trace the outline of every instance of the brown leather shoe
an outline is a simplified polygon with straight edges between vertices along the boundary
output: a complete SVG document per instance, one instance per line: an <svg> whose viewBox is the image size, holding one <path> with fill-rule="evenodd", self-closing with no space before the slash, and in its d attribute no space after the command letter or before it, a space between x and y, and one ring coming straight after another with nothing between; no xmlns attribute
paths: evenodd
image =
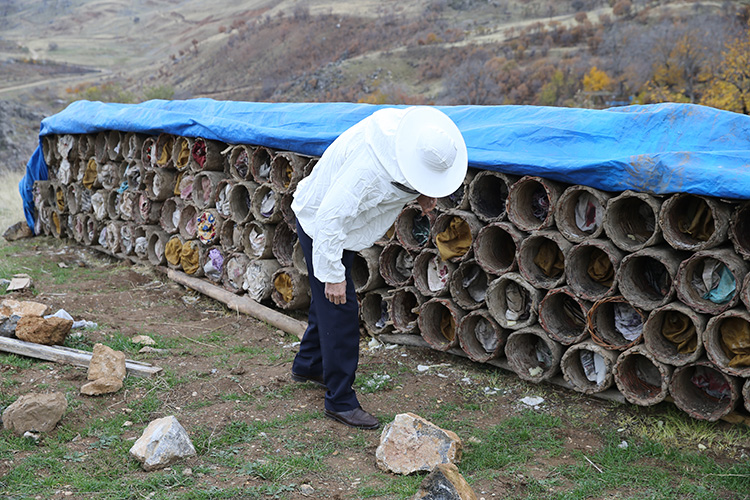
<svg viewBox="0 0 750 500"><path fill-rule="evenodd" d="M363 410L360 406L357 408L349 411L337 412L325 409L325 415L329 418L333 419L347 425L358 428L370 430L379 428L380 422L372 415Z"/></svg>
<svg viewBox="0 0 750 500"><path fill-rule="evenodd" d="M306 382L311 382L320 386L326 389L326 385L322 376L322 375L313 376L309 376L298 374L292 371L291 376L292 380L303 383Z"/></svg>

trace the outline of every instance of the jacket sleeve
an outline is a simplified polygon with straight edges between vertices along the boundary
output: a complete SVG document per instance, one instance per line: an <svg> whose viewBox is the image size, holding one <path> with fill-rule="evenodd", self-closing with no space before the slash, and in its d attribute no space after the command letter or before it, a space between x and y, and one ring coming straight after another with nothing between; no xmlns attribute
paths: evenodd
<svg viewBox="0 0 750 500"><path fill-rule="evenodd" d="M337 283L345 280L345 269L342 262L343 252L349 231L360 224L356 219L366 210L377 204L384 195L372 170L368 166L367 158L360 157L351 162L327 192L323 199L317 212L314 234L312 234L313 246L313 267L316 278L324 283Z"/></svg>

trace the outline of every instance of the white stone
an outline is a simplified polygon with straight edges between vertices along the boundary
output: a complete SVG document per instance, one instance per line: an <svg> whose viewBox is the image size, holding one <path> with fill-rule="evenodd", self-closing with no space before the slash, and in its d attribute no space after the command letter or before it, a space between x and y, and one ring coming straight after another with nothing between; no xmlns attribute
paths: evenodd
<svg viewBox="0 0 750 500"><path fill-rule="evenodd" d="M183 458L195 455L196 451L187 433L174 416L169 416L152 421L140 437L129 451L130 455L140 462L145 472L166 467Z"/></svg>

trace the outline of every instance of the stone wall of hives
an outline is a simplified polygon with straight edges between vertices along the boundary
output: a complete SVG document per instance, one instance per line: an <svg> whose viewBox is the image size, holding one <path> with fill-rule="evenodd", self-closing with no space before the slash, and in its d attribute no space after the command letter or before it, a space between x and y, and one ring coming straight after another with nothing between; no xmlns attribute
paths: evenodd
<svg viewBox="0 0 750 500"><path fill-rule="evenodd" d="M717 420L736 410L750 410L750 274L750 204L682 193L660 196L630 191L611 193L579 185L567 185L536 177L519 178L495 172L470 170L461 189L438 202L437 212L424 216L415 204L405 207L390 232L371 248L358 253L352 275L360 298L362 323L371 335L389 338L420 337L435 350L458 352L480 363L501 362L523 379L538 382L562 375L567 386L589 395L617 390L632 404L653 405L670 396L676 405L696 419ZM163 134L154 136L109 131L96 134L44 136L42 144L50 180L35 182L33 193L37 214L36 232L95 246L111 254L175 269L284 310L306 308L309 304L305 262L296 241L295 222L290 206L296 184L314 168L317 159L254 145L230 145L214 141Z"/></svg>

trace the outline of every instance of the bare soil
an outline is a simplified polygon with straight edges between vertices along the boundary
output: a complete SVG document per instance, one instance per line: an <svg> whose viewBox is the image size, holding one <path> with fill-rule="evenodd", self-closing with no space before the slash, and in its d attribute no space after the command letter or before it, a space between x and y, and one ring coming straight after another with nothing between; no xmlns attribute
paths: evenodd
<svg viewBox="0 0 750 500"><path fill-rule="evenodd" d="M84 319L98 323L99 328L84 332L88 343L110 343L119 338L143 334L152 336L165 354L138 354L139 345L127 350L128 358L149 362L165 369L164 381L148 388L133 382L117 393L100 397L85 397L76 392L86 381L86 369L39 361L26 368L1 366L2 377L17 380L17 385L0 384L1 401L9 401L29 392L63 391L75 400L59 425L69 429L83 429L123 416L150 391L157 390L162 406L122 431L121 440L137 439L149 420L174 414L195 441L200 454L179 464L197 470L211 469L212 474L197 473L192 489L223 488L262 485L265 480L211 460L214 445L229 427L238 423L272 422L288 416L314 413L312 418L291 423L283 439L298 441L303 446L328 446L325 473L315 472L288 479L296 485L309 484L315 489L314 498L361 498L358 492L364 483L379 488L394 478L376 467L375 452L381 432L352 429L323 417L323 391L313 385L294 383L289 375L297 340L251 317L232 312L222 304L187 290L146 266L129 264L88 249L72 246L44 237L24 241L17 255L38 257L49 263L46 269L66 264L63 276L45 270L35 282L35 292L9 293L7 297L34 300L48 304L52 312L62 307L77 320ZM487 429L512 416L530 411L520 400L525 396L541 396L545 401L535 410L560 417L565 424L560 429L565 451L552 457L543 453L513 473L474 479L472 484L479 497L486 499L525 494L528 482L551 478L556 468L575 465L581 454L589 455L604 446L602 432L612 432L631 415L667 412L664 406L646 410L599 400L546 384L536 386L521 381L514 374L429 349L397 346L368 347L369 339L362 338L359 378L388 373L392 381L386 388L359 396L363 407L378 416L384 425L397 413L414 412L458 433L469 451L472 445L468 438L475 429ZM261 459L267 452L290 453L275 436L237 445L232 451L245 462ZM71 453L88 451L98 438L85 436L67 443ZM7 474L12 465L35 451L19 451L12 460L0 461L0 478ZM137 469L133 474L146 480L150 474ZM305 498L295 490L282 498ZM553 486L564 490L572 486L562 481ZM432 367L420 372L419 365Z"/></svg>

